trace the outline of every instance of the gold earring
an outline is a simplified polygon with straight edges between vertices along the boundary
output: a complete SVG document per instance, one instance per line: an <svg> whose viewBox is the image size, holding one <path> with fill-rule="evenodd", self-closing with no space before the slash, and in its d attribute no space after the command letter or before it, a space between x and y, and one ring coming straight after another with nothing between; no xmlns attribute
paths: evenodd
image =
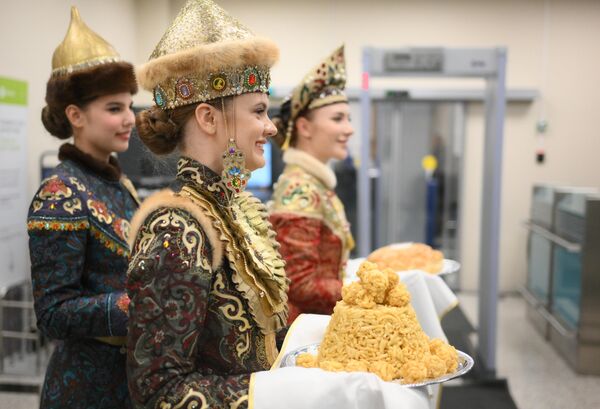
<svg viewBox="0 0 600 409"><path fill-rule="evenodd" d="M251 174L249 170L245 168L245 154L236 146L234 139L230 138L228 144L226 151L222 154L224 167L221 176L227 188L234 193L239 193L245 189Z"/></svg>
<svg viewBox="0 0 600 409"><path fill-rule="evenodd" d="M221 177L228 190L235 194L239 193L245 189L252 172L245 168L245 155L237 146L234 138L228 138L228 143L226 151L222 154L223 162L223 169ZM224 99L221 97L221 111L223 115L226 132L227 135L229 132L225 110ZM235 122L235 106L234 104L233 118Z"/></svg>

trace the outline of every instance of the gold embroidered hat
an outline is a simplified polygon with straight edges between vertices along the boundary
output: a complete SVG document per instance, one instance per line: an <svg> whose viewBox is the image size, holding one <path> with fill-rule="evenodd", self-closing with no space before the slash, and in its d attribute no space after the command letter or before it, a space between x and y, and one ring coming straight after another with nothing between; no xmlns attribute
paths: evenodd
<svg viewBox="0 0 600 409"><path fill-rule="evenodd" d="M330 55L313 68L293 90L290 97L284 102L285 109L283 105L281 109L289 112L282 113L281 117L286 128L285 140L281 148L285 150L289 147L295 120L303 111L317 108L335 103L348 101L347 97L344 92L346 81L346 74L344 52L344 47L343 45L338 48Z"/></svg>
<svg viewBox="0 0 600 409"><path fill-rule="evenodd" d="M137 75L142 87L152 92L157 106L163 109L171 109L185 105L248 92L268 92L270 77L269 69L277 61L279 54L278 47L271 40L255 36L251 31L211 0L188 0L183 8L165 33L147 62L138 69Z"/></svg>

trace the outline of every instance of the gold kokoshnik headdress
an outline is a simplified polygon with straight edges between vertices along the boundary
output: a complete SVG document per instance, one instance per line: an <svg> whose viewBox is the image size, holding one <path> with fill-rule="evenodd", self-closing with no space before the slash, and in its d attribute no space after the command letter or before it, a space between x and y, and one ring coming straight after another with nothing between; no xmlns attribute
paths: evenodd
<svg viewBox="0 0 600 409"><path fill-rule="evenodd" d="M139 68L137 74L141 86L153 93L155 104L162 109L167 110L186 105L249 92L267 92L270 80L269 68L278 60L279 50L275 43L268 39L255 36L251 31L211 0L189 0L167 30L151 55L149 61Z"/></svg>
<svg viewBox="0 0 600 409"><path fill-rule="evenodd" d="M282 105L281 119L284 123L286 131L285 140L282 146L284 150L288 148L291 140L294 124L299 115L307 110L314 109L335 103L348 101L347 97L344 92L346 81L346 71L344 53L344 46L342 45L329 56L313 68L293 90L291 94Z"/></svg>

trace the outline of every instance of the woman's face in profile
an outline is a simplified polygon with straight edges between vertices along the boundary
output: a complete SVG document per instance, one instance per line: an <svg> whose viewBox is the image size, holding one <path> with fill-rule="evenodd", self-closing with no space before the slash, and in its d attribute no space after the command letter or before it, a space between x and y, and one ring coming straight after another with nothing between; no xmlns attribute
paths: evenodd
<svg viewBox="0 0 600 409"><path fill-rule="evenodd" d="M306 119L309 122L305 128L305 137L310 145L312 154L318 158L321 162L325 163L331 159L344 160L348 154L348 142L354 131L351 122L349 105L345 102L341 102L314 109Z"/></svg>
<svg viewBox="0 0 600 409"><path fill-rule="evenodd" d="M227 108L228 119L234 117L235 125L229 125L233 130L237 146L245 154L246 166L248 170L252 171L265 166L264 149L264 145L268 142L268 138L274 136L277 132L276 128L268 116L269 101L267 94L255 92L257 93L246 93L234 98L231 106ZM233 111L236 115L231 115Z"/></svg>
<svg viewBox="0 0 600 409"><path fill-rule="evenodd" d="M135 124L135 118L132 108L132 95L128 92L102 96L95 99L83 108L78 108L77 123L72 125L78 145L85 152L97 157L106 157L113 152L123 152L127 150L132 129Z"/></svg>

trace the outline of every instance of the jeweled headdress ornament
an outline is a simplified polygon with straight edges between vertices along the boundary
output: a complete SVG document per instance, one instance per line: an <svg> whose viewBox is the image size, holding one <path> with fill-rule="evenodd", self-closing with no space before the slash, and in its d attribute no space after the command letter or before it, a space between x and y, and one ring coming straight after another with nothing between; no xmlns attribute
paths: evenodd
<svg viewBox="0 0 600 409"><path fill-rule="evenodd" d="M269 69L277 61L279 53L278 47L269 39L257 37L247 28L211 0L189 0L165 33L147 62L138 69L137 76L142 87L152 92L157 106L166 110L185 105L248 92L268 92L270 78Z"/></svg>
<svg viewBox="0 0 600 409"><path fill-rule="evenodd" d="M69 27L64 39L59 46L55 49L52 60L52 75L56 76L68 74L102 64L121 61L120 56L112 46L101 37L89 28L82 20L76 7L72 5L71 12L71 18Z"/></svg>
<svg viewBox="0 0 600 409"><path fill-rule="evenodd" d="M346 74L344 52L344 46L342 45L329 56L312 69L293 90L288 100L290 113L286 123L286 131L285 140L282 146L284 150L288 148L290 143L294 123L300 113L308 109L314 109L335 103L348 101L347 97L344 92L346 81Z"/></svg>

